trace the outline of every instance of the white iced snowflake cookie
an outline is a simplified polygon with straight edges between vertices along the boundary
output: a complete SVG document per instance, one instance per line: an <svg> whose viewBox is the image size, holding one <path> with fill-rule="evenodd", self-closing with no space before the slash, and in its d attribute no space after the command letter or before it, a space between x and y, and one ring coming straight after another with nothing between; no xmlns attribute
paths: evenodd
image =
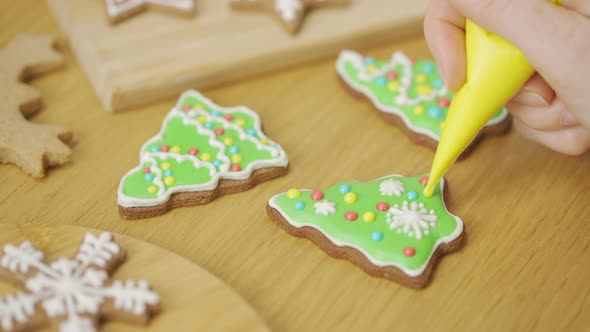
<svg viewBox="0 0 590 332"><path fill-rule="evenodd" d="M1 270L0 276L5 275L22 281L22 285L26 290L0 298L0 331L19 331L49 326L52 321L57 322L59 332L81 331L88 332L96 331L100 318L124 317L127 321L142 323L159 310L159 296L150 287L146 281L125 281L111 280L109 276L125 259L125 252L113 239L110 233L106 232L96 236L88 232L74 258L61 258L51 261L47 260L44 254L27 241L18 246L8 244L4 246L0 264Z"/></svg>

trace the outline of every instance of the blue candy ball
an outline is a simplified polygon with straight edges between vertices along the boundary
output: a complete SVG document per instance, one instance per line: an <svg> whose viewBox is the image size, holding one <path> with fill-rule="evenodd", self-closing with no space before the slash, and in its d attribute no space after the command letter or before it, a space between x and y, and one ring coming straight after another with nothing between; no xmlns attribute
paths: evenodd
<svg viewBox="0 0 590 332"><path fill-rule="evenodd" d="M351 191L351 189L350 185L346 184L342 184L339 188L339 192L343 194L345 194Z"/></svg>
<svg viewBox="0 0 590 332"><path fill-rule="evenodd" d="M305 207L305 203L301 201L297 201L295 204L295 209L301 211L299 210L303 210Z"/></svg>
<svg viewBox="0 0 590 332"><path fill-rule="evenodd" d="M222 116L222 113L219 111L213 111L212 110L211 115L216 116Z"/></svg>
<svg viewBox="0 0 590 332"><path fill-rule="evenodd" d="M406 193L406 197L411 200L416 200L418 197L418 193L414 191L410 191Z"/></svg>
<svg viewBox="0 0 590 332"><path fill-rule="evenodd" d="M151 182L153 181L155 177L154 174L150 173L148 173L144 175L145 180Z"/></svg>
<svg viewBox="0 0 590 332"><path fill-rule="evenodd" d="M442 109L440 107L436 106L432 106L428 108L428 112L427 110L429 116L435 119L441 119L444 117L444 113Z"/></svg>
<svg viewBox="0 0 590 332"><path fill-rule="evenodd" d="M384 77L380 77L376 79L375 82L378 86L385 86L388 82L388 80Z"/></svg>
<svg viewBox="0 0 590 332"><path fill-rule="evenodd" d="M383 239L383 235L382 233L378 231L374 231L371 235L371 239L376 242L381 241Z"/></svg>
<svg viewBox="0 0 590 332"><path fill-rule="evenodd" d="M151 152L158 152L160 151L160 147L156 146L152 146L150 149Z"/></svg>
<svg viewBox="0 0 590 332"><path fill-rule="evenodd" d="M164 173L165 176L172 176L173 172L170 170L166 170Z"/></svg>
<svg viewBox="0 0 590 332"><path fill-rule="evenodd" d="M434 64L430 63L425 63L422 68L422 71L425 73L429 74L433 72L434 72L435 67Z"/></svg>
<svg viewBox="0 0 590 332"><path fill-rule="evenodd" d="M367 65L372 65L376 63L376 61L374 57L367 57L364 59L364 63Z"/></svg>
<svg viewBox="0 0 590 332"><path fill-rule="evenodd" d="M251 128L250 128L246 130L247 133L252 136L256 136L257 134L256 130Z"/></svg>
<svg viewBox="0 0 590 332"><path fill-rule="evenodd" d="M441 89L443 86L443 84L441 80L439 79L437 79L432 82L432 86L437 89Z"/></svg>
<svg viewBox="0 0 590 332"><path fill-rule="evenodd" d="M234 145L235 146L230 146L229 148L229 152L232 154L236 154L240 152L240 151L239 147Z"/></svg>
<svg viewBox="0 0 590 332"><path fill-rule="evenodd" d="M219 167L223 164L221 161L216 159L216 160L213 161L214 166Z"/></svg>

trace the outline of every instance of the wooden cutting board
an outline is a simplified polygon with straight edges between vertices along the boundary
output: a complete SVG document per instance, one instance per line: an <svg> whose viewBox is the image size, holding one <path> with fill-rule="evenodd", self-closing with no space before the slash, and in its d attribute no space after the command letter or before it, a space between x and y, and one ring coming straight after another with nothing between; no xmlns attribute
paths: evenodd
<svg viewBox="0 0 590 332"><path fill-rule="evenodd" d="M422 31L422 17L428 0L352 0L351 6L344 9L337 8L313 10L306 18L302 31L294 37L285 32L272 16L265 13L231 12L228 0L197 0L197 17L189 19L151 10L113 27L107 23L103 0L47 0L61 27L66 34L98 96L108 111L116 111L141 106L162 98L175 96L188 88L199 88L231 82L250 76L302 63L314 59L337 54L342 48L355 48L381 43Z"/></svg>
<svg viewBox="0 0 590 332"><path fill-rule="evenodd" d="M147 280L158 293L161 299L162 311L146 326L129 324L118 321L107 321L98 331L265 331L269 330L254 310L238 295L234 291L204 269L179 256L153 245L118 234L113 234L115 241L127 251L127 259L113 274L114 279L125 280ZM0 224L0 248L9 243L17 246L27 239L51 259L61 257L73 257L88 230L80 227L56 225L48 226L32 225L24 226L4 225ZM2 281L0 281L0 297L20 290ZM102 231L90 230L97 236Z"/></svg>

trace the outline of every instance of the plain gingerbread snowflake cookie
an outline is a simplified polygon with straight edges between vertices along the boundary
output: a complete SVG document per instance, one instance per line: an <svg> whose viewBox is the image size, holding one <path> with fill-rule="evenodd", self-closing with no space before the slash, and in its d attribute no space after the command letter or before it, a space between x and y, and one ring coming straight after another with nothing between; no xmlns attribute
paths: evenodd
<svg viewBox="0 0 590 332"><path fill-rule="evenodd" d="M346 50L341 52L336 65L337 73L348 88L356 94L370 100L374 107L378 110L385 120L403 129L411 138L419 143L436 149L439 140L443 130L448 109L454 95L445 88L433 60L417 60L409 58L401 52L395 52L389 60L379 60L372 57L365 57L353 51ZM505 133L510 128L510 116L504 107L495 114L470 146L485 135L497 135Z"/></svg>
<svg viewBox="0 0 590 332"><path fill-rule="evenodd" d="M110 275L126 258L125 250L117 244L110 233L106 232L97 236L87 233L74 258L58 258L51 261L28 240L17 246L10 244L5 245L0 260L0 278L7 279L21 285L26 290L0 297L0 331L28 331L53 325L61 332L94 332L102 319L119 319L134 323L146 324L153 314L159 311L160 300L158 294L154 292L146 281L118 280L111 279Z"/></svg>
<svg viewBox="0 0 590 332"><path fill-rule="evenodd" d="M144 144L140 153L140 165L127 173L120 182L118 194L119 213L126 218L146 218L162 214L175 207L202 204L209 202L221 195L244 191L261 182L286 174L288 162L286 153L278 144L268 139L262 131L258 114L246 107L220 107L196 91L188 91L182 95L177 105L167 115L159 133Z"/></svg>
<svg viewBox="0 0 590 332"><path fill-rule="evenodd" d="M267 211L272 220L292 235L309 239L331 256L338 258L346 258L372 275L392 280L408 287L419 288L426 286L430 280L434 267L442 255L458 250L462 246L464 233L462 220L448 211L444 201L444 180L441 180L433 196L428 199L421 194L427 181L427 176L411 177L392 175L368 182L347 181L322 190L305 190L291 189L287 192L271 197L267 207Z"/></svg>

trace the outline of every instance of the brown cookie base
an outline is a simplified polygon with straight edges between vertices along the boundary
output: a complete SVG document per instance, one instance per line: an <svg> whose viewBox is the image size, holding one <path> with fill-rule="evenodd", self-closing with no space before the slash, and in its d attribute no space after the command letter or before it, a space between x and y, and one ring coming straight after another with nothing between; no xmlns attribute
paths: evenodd
<svg viewBox="0 0 590 332"><path fill-rule="evenodd" d="M423 273L415 277L408 276L399 268L392 266L383 267L375 265L361 252L354 248L346 246L337 246L320 231L314 228L306 226L298 228L289 223L278 210L267 204L266 210L273 222L290 234L297 237L309 239L317 246L329 255L338 259L345 259L360 267L368 274L376 277L383 278L396 282L403 286L415 289L420 289L426 287L431 281L434 269L443 255L457 251L463 247L466 239L465 227L459 237L449 243L440 245L433 254L426 268ZM444 193L446 196L447 188L445 185Z"/></svg>
<svg viewBox="0 0 590 332"><path fill-rule="evenodd" d="M244 191L252 188L260 183L286 174L289 167L271 167L254 171L249 178L242 180L234 180L224 179L220 180L217 187L208 191L182 192L173 194L168 201L160 205L141 207L124 207L119 205L119 212L122 217L128 219L138 219L158 216L164 214L172 209L180 207L204 204L208 203L223 195L231 194Z"/></svg>
<svg viewBox="0 0 590 332"><path fill-rule="evenodd" d="M381 111L373 103L369 97L353 88L338 74L339 79L342 84L354 97L368 101L371 105L380 115L385 121L397 127L404 132L405 135L418 144L428 147L436 151L439 142L430 137L413 131L405 125L404 121L399 116ZM504 120L494 125L484 127L463 152L459 155L458 160L465 158L473 149L482 138L487 135L494 136L498 136L507 133L511 127L511 116L509 113Z"/></svg>

